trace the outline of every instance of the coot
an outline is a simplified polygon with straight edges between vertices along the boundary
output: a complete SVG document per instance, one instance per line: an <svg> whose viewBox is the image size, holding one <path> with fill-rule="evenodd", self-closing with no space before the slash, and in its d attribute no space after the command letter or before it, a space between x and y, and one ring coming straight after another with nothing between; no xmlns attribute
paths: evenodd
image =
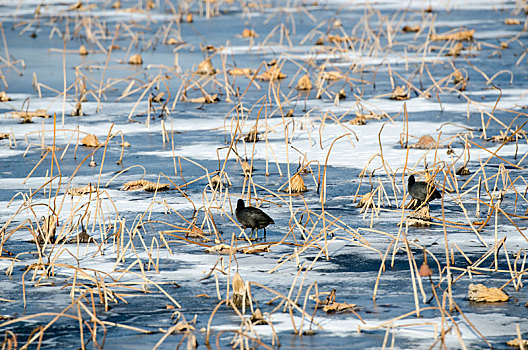
<svg viewBox="0 0 528 350"><path fill-rule="evenodd" d="M237 203L237 207L235 211L235 215L237 219L243 228L243 229L250 228L252 229L251 236L256 229L258 234L258 229L264 228L264 237L266 237L266 227L270 224L274 224L274 220L260 209L253 207L246 207L244 201L240 198Z"/></svg>
<svg viewBox="0 0 528 350"><path fill-rule="evenodd" d="M408 189L409 193L414 199L418 200L421 204L424 202L429 202L435 199L440 199L441 195L437 189L435 188L433 184L429 184L425 182L421 181L416 182L414 175L410 175L408 179Z"/></svg>

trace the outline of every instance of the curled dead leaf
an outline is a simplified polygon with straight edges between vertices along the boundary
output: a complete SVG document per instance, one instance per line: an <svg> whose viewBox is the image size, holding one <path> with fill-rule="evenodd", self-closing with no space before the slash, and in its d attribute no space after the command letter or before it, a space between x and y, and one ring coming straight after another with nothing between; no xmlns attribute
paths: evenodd
<svg viewBox="0 0 528 350"><path fill-rule="evenodd" d="M265 325L269 323L264 319L264 318L260 310L260 309L257 308L253 313L250 319L251 323L254 325Z"/></svg>
<svg viewBox="0 0 528 350"><path fill-rule="evenodd" d="M86 45L81 45L79 49L79 54L82 56L88 55L88 51L86 47L84 46Z"/></svg>
<svg viewBox="0 0 528 350"><path fill-rule="evenodd" d="M443 34L438 35L432 34L431 36L431 40L434 41L445 41L449 40L460 41L472 41L475 33L475 29L472 30L464 30L453 33Z"/></svg>
<svg viewBox="0 0 528 350"><path fill-rule="evenodd" d="M80 141L81 144L88 147L98 147L103 145L98 141L97 137L93 134L88 134L82 139Z"/></svg>
<svg viewBox="0 0 528 350"><path fill-rule="evenodd" d="M143 190L149 192L168 190L170 186L169 184L160 184L146 180L141 179L143 180L135 180L129 181L123 184L123 190L128 191L139 190Z"/></svg>
<svg viewBox="0 0 528 350"><path fill-rule="evenodd" d="M349 123L352 125L366 125L366 118L362 115L357 115L355 118L350 120Z"/></svg>
<svg viewBox="0 0 528 350"><path fill-rule="evenodd" d="M259 245L255 246L244 247L238 248L245 254L254 254L258 253L269 252L270 250L270 245Z"/></svg>
<svg viewBox="0 0 528 350"><path fill-rule="evenodd" d="M0 94L0 102L4 102L11 101L11 98L7 96L7 95L5 91L1 91Z"/></svg>
<svg viewBox="0 0 528 350"><path fill-rule="evenodd" d="M521 346L522 345L524 349L528 348L528 340L524 339L518 340L520 339L516 338L512 340L511 340L506 343L506 345L513 347L520 348Z"/></svg>
<svg viewBox="0 0 528 350"><path fill-rule="evenodd" d="M468 287L468 296L469 300L479 302L501 302L509 300L509 296L500 289L498 288L488 288L481 284L470 284Z"/></svg>
<svg viewBox="0 0 528 350"><path fill-rule="evenodd" d="M196 73L202 75L213 75L217 72L216 71L213 66L210 59L206 59L199 63Z"/></svg>
<svg viewBox="0 0 528 350"><path fill-rule="evenodd" d="M355 304L343 302L333 302L333 303L326 305L323 307L323 311L330 313L353 311L356 309L357 305Z"/></svg>
<svg viewBox="0 0 528 350"><path fill-rule="evenodd" d="M263 81L267 81L278 80L286 78L286 74L282 73L279 67L275 65L271 65L273 66L269 66L267 70L263 73L258 75L257 76L256 78Z"/></svg>
<svg viewBox="0 0 528 350"><path fill-rule="evenodd" d="M313 87L312 83L310 79L309 75L303 75L298 81L296 88L301 91L311 90Z"/></svg>
<svg viewBox="0 0 528 350"><path fill-rule="evenodd" d="M235 252L231 249L231 246L224 244L219 244L205 249L205 253L212 254L230 254Z"/></svg>
<svg viewBox="0 0 528 350"><path fill-rule="evenodd" d="M82 195L96 192L97 190L96 186L95 186L90 183L85 186L73 188L70 188L67 192L68 195L73 196L78 196Z"/></svg>
<svg viewBox="0 0 528 350"><path fill-rule="evenodd" d="M392 93L390 98L396 100L406 100L410 98L409 96L409 92L405 90L404 86L397 86Z"/></svg>
<svg viewBox="0 0 528 350"><path fill-rule="evenodd" d="M465 165L464 165L460 167L456 170L456 175L465 176L470 175L471 173Z"/></svg>
<svg viewBox="0 0 528 350"><path fill-rule="evenodd" d="M258 37L258 34L253 30L245 28L242 33L242 38L254 38Z"/></svg>
<svg viewBox="0 0 528 350"><path fill-rule="evenodd" d="M409 32L418 32L420 30L420 26L418 25L405 25L402 29L402 31L406 33Z"/></svg>
<svg viewBox="0 0 528 350"><path fill-rule="evenodd" d="M253 70L249 68L238 68L236 67L231 69L227 72L231 75L236 76L248 76L253 74Z"/></svg>
<svg viewBox="0 0 528 350"><path fill-rule="evenodd" d="M431 149L436 147L436 142L434 138L432 136L428 135L424 135L422 136L421 136L418 142L414 144L409 146L410 148L423 149Z"/></svg>
<svg viewBox="0 0 528 350"><path fill-rule="evenodd" d="M521 21L519 19L513 18L507 18L504 23L507 25L517 25L521 24Z"/></svg>
<svg viewBox="0 0 528 350"><path fill-rule="evenodd" d="M132 65L141 65L143 62L142 58L140 54L135 54L131 56L130 57L128 63Z"/></svg>
<svg viewBox="0 0 528 350"><path fill-rule="evenodd" d="M307 187L305 186L303 178L299 174L295 174L290 180L291 188L289 185L284 191L284 192L291 193L299 193L308 191Z"/></svg>
<svg viewBox="0 0 528 350"><path fill-rule="evenodd" d="M45 109L38 109L34 111L20 111L11 112L11 113L10 117L15 118L20 118L22 119L22 123L30 123L32 118L37 117L45 118L49 118L50 116L46 111Z"/></svg>

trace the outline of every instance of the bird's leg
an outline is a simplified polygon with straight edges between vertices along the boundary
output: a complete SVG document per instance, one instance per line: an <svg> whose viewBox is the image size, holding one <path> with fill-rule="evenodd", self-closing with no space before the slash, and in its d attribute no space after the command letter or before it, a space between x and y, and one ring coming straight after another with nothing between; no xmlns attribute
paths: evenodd
<svg viewBox="0 0 528 350"><path fill-rule="evenodd" d="M266 240L266 228L264 228L264 240Z"/></svg>

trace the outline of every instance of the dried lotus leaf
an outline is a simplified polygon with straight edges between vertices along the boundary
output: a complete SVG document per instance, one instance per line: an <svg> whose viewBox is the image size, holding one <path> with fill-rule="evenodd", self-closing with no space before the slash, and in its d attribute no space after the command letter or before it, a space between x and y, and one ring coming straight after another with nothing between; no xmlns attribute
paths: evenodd
<svg viewBox="0 0 528 350"><path fill-rule="evenodd" d="M124 183L123 185L123 189L127 191L139 190L143 190L149 192L168 190L170 186L168 185L170 184L160 184L146 180L134 180Z"/></svg>
<svg viewBox="0 0 528 350"><path fill-rule="evenodd" d="M249 68L238 68L236 67L231 69L227 72L231 75L236 76L246 76L251 75L253 74L253 70Z"/></svg>
<svg viewBox="0 0 528 350"><path fill-rule="evenodd" d="M90 135L86 135L83 139L81 139L80 143L85 146L90 147L98 147L103 145L98 141L97 137L93 134L88 134Z"/></svg>
<svg viewBox="0 0 528 350"><path fill-rule="evenodd" d="M303 178L298 174L295 174L290 180L291 188L288 186L284 191L284 192L291 193L299 193L308 191L307 187L305 186Z"/></svg>
<svg viewBox="0 0 528 350"><path fill-rule="evenodd" d="M5 91L1 91L0 94L0 102L4 102L11 101L11 98L7 96L7 95Z"/></svg>
<svg viewBox="0 0 528 350"><path fill-rule="evenodd" d="M282 73L279 67L275 65L273 65L268 68L268 70L261 74L256 77L258 79L263 81L267 81L278 80L286 78L286 74Z"/></svg>
<svg viewBox="0 0 528 350"><path fill-rule="evenodd" d="M488 288L481 284L470 284L468 287L468 296L469 300L479 302L501 302L509 300L509 296L500 289L498 288Z"/></svg>
<svg viewBox="0 0 528 350"><path fill-rule="evenodd" d="M270 245L257 245L259 246L255 246L243 247L239 249L245 254L254 254L258 253L269 252L270 250Z"/></svg>
<svg viewBox="0 0 528 350"><path fill-rule="evenodd" d="M310 79L309 75L303 75L298 81L296 88L301 91L311 90L313 87L312 83Z"/></svg>
<svg viewBox="0 0 528 350"><path fill-rule="evenodd" d="M513 18L507 18L504 23L507 25L517 25L521 24L521 21L519 19Z"/></svg>
<svg viewBox="0 0 528 350"><path fill-rule="evenodd" d="M182 100L185 102L193 103L206 104L210 104L219 102L220 100L217 94L211 95L206 94L205 96L194 98L189 99L183 96L182 94Z"/></svg>
<svg viewBox="0 0 528 350"><path fill-rule="evenodd" d="M340 80L344 78L343 74L341 72L337 71L326 71L322 73L322 78L326 80L332 80L330 81Z"/></svg>
<svg viewBox="0 0 528 350"><path fill-rule="evenodd" d="M49 118L50 116L46 111L45 109L38 109L34 111L20 111L11 112L11 117L14 118L20 118L27 121L28 119L29 123L33 117Z"/></svg>
<svg viewBox="0 0 528 350"><path fill-rule="evenodd" d="M97 188L93 185L90 183L85 186L73 188L70 188L67 192L68 195L74 196L78 196L95 192L97 191Z"/></svg>
<svg viewBox="0 0 528 350"><path fill-rule="evenodd" d="M339 303L341 302L334 302L325 306L324 305L323 310L328 313L343 312L350 311L354 311L357 306L356 304L347 303L345 302Z"/></svg>
<svg viewBox="0 0 528 350"><path fill-rule="evenodd" d="M140 54L135 54L131 56L130 57L128 63L132 65L141 65L143 62L142 58Z"/></svg>
<svg viewBox="0 0 528 350"><path fill-rule="evenodd" d="M213 66L210 59L206 59L199 63L196 73L202 75L212 75L216 73L216 71Z"/></svg>
<svg viewBox="0 0 528 350"><path fill-rule="evenodd" d="M416 144L412 145L410 145L410 148L424 149L428 149L435 148L436 146L436 142L432 136L428 135L423 135Z"/></svg>
<svg viewBox="0 0 528 350"><path fill-rule="evenodd" d="M518 340L520 339L516 338L512 340L511 340L506 343L506 345L513 347L520 348L521 346L522 345L524 349L528 348L528 340L524 339Z"/></svg>
<svg viewBox="0 0 528 350"><path fill-rule="evenodd" d="M248 29L247 28L243 30L242 34L242 38L254 38L258 37L258 35L254 30Z"/></svg>
<svg viewBox="0 0 528 350"><path fill-rule="evenodd" d="M224 244L219 244L205 249L205 253L212 254L229 254L233 253L233 250L231 248L231 246Z"/></svg>
<svg viewBox="0 0 528 350"><path fill-rule="evenodd" d="M475 33L475 32L474 28L473 30L465 30L449 34L431 35L431 40L434 41L445 41L449 40L460 41L468 41L473 40L473 37Z"/></svg>
<svg viewBox="0 0 528 350"><path fill-rule="evenodd" d="M420 26L418 25L405 25L402 29L402 31L407 33L410 32L418 32L420 30Z"/></svg>
<svg viewBox="0 0 528 350"><path fill-rule="evenodd" d="M86 45L81 45L79 49L79 54L82 56L88 55L88 51L86 47L84 46Z"/></svg>
<svg viewBox="0 0 528 350"><path fill-rule="evenodd" d="M409 99L409 94L405 89L403 86L397 86L392 93L390 98L396 100L405 100Z"/></svg>

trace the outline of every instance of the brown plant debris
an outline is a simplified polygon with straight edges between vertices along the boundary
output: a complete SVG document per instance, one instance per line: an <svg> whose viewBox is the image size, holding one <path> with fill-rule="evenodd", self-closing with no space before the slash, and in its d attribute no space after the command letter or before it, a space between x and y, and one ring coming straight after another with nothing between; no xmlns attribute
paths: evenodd
<svg viewBox="0 0 528 350"><path fill-rule="evenodd" d="M88 134L90 135L86 135L83 139L81 139L80 143L85 146L90 147L98 147L103 145L98 141L97 137L93 134Z"/></svg>
<svg viewBox="0 0 528 350"><path fill-rule="evenodd" d="M468 287L468 296L469 300L479 302L501 302L509 300L509 296L500 289L498 288L488 288L481 284L470 284Z"/></svg>
<svg viewBox="0 0 528 350"><path fill-rule="evenodd" d="M429 205L425 204L408 218L405 224L409 227L429 227L431 224L431 219L429 209ZM408 207L414 208L422 204L415 199L412 199L410 203L406 206Z"/></svg>
<svg viewBox="0 0 528 350"><path fill-rule="evenodd" d="M39 228L37 228L37 243L40 245L46 244L51 244L55 242L55 238L57 223L57 217L53 215L47 216L42 216L39 222Z"/></svg>
<svg viewBox="0 0 528 350"><path fill-rule="evenodd" d="M409 146L409 148L424 149L431 149L436 147L436 142L434 138L432 136L428 135L424 135L422 136L421 136L418 142L414 144Z"/></svg>
<svg viewBox="0 0 528 350"><path fill-rule="evenodd" d="M231 300L234 305L239 309L243 307L244 301L244 297L246 293L246 290L244 282L238 272L236 272L232 280L232 286L233 292Z"/></svg>
<svg viewBox="0 0 528 350"><path fill-rule="evenodd" d="M323 307L323 311L327 312L328 313L341 313L351 311L356 311L357 306L358 305L344 302L333 302Z"/></svg>
<svg viewBox="0 0 528 350"><path fill-rule="evenodd" d="M249 68L238 68L236 67L231 69L227 72L231 75L236 76L249 76L253 74L253 70Z"/></svg>
<svg viewBox="0 0 528 350"><path fill-rule="evenodd" d="M167 45L181 45L185 43L183 42L171 37L172 38L168 38L165 43Z"/></svg>
<svg viewBox="0 0 528 350"><path fill-rule="evenodd" d="M182 95L182 101L192 103L205 104L209 104L216 103L220 101L218 94L208 95L210 94L205 93L205 96L203 96L195 98L188 98L184 95Z"/></svg>
<svg viewBox="0 0 528 350"><path fill-rule="evenodd" d="M461 52L464 48L463 44L461 42L457 42L450 48L447 54L447 56L451 56L455 57L460 55Z"/></svg>
<svg viewBox="0 0 528 350"><path fill-rule="evenodd" d="M131 56L130 57L128 63L132 65L139 65L143 64L143 62L142 58L140 54L135 54Z"/></svg>
<svg viewBox="0 0 528 350"><path fill-rule="evenodd" d="M438 35L432 34L431 36L431 40L434 41L445 41L449 40L460 41L469 41L473 40L473 37L475 33L475 32L474 28L473 30L464 30L453 33L443 34Z"/></svg>
<svg viewBox="0 0 528 350"><path fill-rule="evenodd" d="M357 115L355 118L350 120L349 123L352 125L366 125L366 117L362 115Z"/></svg>
<svg viewBox="0 0 528 350"><path fill-rule="evenodd" d="M522 345L524 349L528 348L528 340L524 339L518 340L520 339L516 338L512 340L511 340L506 343L506 345L513 347L520 348L521 346Z"/></svg>
<svg viewBox="0 0 528 350"><path fill-rule="evenodd" d="M254 170L254 166L253 168L247 161L242 161L241 164L242 169L245 176L247 176L251 175Z"/></svg>
<svg viewBox="0 0 528 350"><path fill-rule="evenodd" d="M409 96L409 92L405 90L405 87L403 86L397 86L392 93L390 98L396 100L406 100L410 98Z"/></svg>
<svg viewBox="0 0 528 350"><path fill-rule="evenodd" d="M468 168L464 165L460 167L456 170L456 175L462 176L466 176L471 174L471 173Z"/></svg>
<svg viewBox="0 0 528 350"><path fill-rule="evenodd" d="M79 49L79 54L82 56L88 55L88 51L86 47L84 46L86 45L81 45Z"/></svg>
<svg viewBox="0 0 528 350"><path fill-rule="evenodd" d="M86 243L94 243L96 242L94 238L93 238L83 229L79 234L65 241L65 244L69 244Z"/></svg>
<svg viewBox="0 0 528 350"><path fill-rule="evenodd" d="M508 131L504 130L500 130L500 131L499 135L495 135L490 138L488 138L488 141L496 142L501 143L506 142L517 141L524 138L525 140L528 136L528 133L525 131L521 129L516 132L514 136L508 135Z"/></svg>
<svg viewBox="0 0 528 350"><path fill-rule="evenodd" d="M23 123L27 123L32 121L30 120L35 117L48 118L50 117L49 113L48 115L45 109L38 109L34 111L17 111L11 112L11 117L14 118L21 118Z"/></svg>
<svg viewBox="0 0 528 350"><path fill-rule="evenodd" d="M1 133L0 131L0 140L9 138L10 134L8 133Z"/></svg>
<svg viewBox="0 0 528 350"><path fill-rule="evenodd" d="M5 91L1 91L0 94L0 102L4 102L11 101L11 100L10 96L9 98Z"/></svg>
<svg viewBox="0 0 528 350"><path fill-rule="evenodd" d="M245 254L254 254L268 252L270 251L270 245L255 245L257 246L254 246L242 247L238 249L243 252Z"/></svg>
<svg viewBox="0 0 528 350"><path fill-rule="evenodd" d="M323 79L331 81L335 81L340 80L344 78L344 76L341 72L337 71L324 71L323 73L322 71L321 78Z"/></svg>
<svg viewBox="0 0 528 350"><path fill-rule="evenodd" d="M228 255L232 253L235 253L235 251L231 249L231 246L224 244L220 244L204 249L205 253L211 254L215 254Z"/></svg>
<svg viewBox="0 0 528 350"><path fill-rule="evenodd" d="M507 25L517 25L521 24L521 21L519 19L513 18L507 18L504 23Z"/></svg>
<svg viewBox="0 0 528 350"><path fill-rule="evenodd" d="M116 0L112 5L112 8L116 9L120 9L122 5L121 6L121 2L120 0Z"/></svg>
<svg viewBox="0 0 528 350"><path fill-rule="evenodd" d="M453 83L456 85L460 85L459 89L460 91L464 91L466 87L467 83L467 81L466 79L460 70L455 70L453 73Z"/></svg>
<svg viewBox="0 0 528 350"><path fill-rule="evenodd" d="M69 7L68 10L73 11L71 10L86 11L91 10L97 8L97 5L95 4L91 4L87 6L86 6L81 2L83 1L79 1L79 2Z"/></svg>
<svg viewBox="0 0 528 350"><path fill-rule="evenodd" d="M298 81L296 88L297 90L304 91L311 90L313 87L312 83L310 79L309 75L303 75Z"/></svg>
<svg viewBox="0 0 528 350"><path fill-rule="evenodd" d="M250 132L244 137L244 141L249 142L258 142L259 140L259 134L256 125L254 125L250 130Z"/></svg>
<svg viewBox="0 0 528 350"><path fill-rule="evenodd" d="M300 193L308 191L307 187L305 186L303 178L299 174L295 174L290 180L291 187L289 186L283 190L285 191L283 192L292 193Z"/></svg>
<svg viewBox="0 0 528 350"><path fill-rule="evenodd" d="M418 25L405 25L402 29L402 31L407 33L410 32L416 32L420 31L420 26Z"/></svg>
<svg viewBox="0 0 528 350"><path fill-rule="evenodd" d="M280 68L274 64L275 65L269 66L267 70L261 74L257 75L257 77L256 78L263 81L267 81L278 80L286 78L285 74L281 72Z"/></svg>
<svg viewBox="0 0 528 350"><path fill-rule="evenodd" d="M258 37L258 34L253 30L245 28L241 34L242 38L254 38Z"/></svg>
<svg viewBox="0 0 528 350"><path fill-rule="evenodd" d="M142 179L140 180L135 180L129 181L123 184L123 190L128 191L139 190L143 190L148 192L161 191L168 190L170 186L169 184L160 184L146 180Z"/></svg>
<svg viewBox="0 0 528 350"><path fill-rule="evenodd" d="M198 66L196 73L200 75L213 75L217 72L216 71L212 64L210 59L208 58L199 63Z"/></svg>
<svg viewBox="0 0 528 350"><path fill-rule="evenodd" d="M250 319L251 323L254 325L265 325L269 323L264 319L264 318L259 308L257 308L253 313Z"/></svg>
<svg viewBox="0 0 528 350"><path fill-rule="evenodd" d="M185 17L184 15L184 21L188 23L192 23L193 21L193 17L192 13L188 13L188 15L187 13Z"/></svg>
<svg viewBox="0 0 528 350"><path fill-rule="evenodd" d="M368 192L362 196L356 207L361 208L363 209L359 212L363 212L366 208L374 208L375 206L373 199L374 194L372 193L374 192Z"/></svg>
<svg viewBox="0 0 528 350"><path fill-rule="evenodd" d="M97 190L96 186L95 186L90 183L85 186L73 188L70 188L67 192L68 195L73 196L78 196L91 193L97 192Z"/></svg>

